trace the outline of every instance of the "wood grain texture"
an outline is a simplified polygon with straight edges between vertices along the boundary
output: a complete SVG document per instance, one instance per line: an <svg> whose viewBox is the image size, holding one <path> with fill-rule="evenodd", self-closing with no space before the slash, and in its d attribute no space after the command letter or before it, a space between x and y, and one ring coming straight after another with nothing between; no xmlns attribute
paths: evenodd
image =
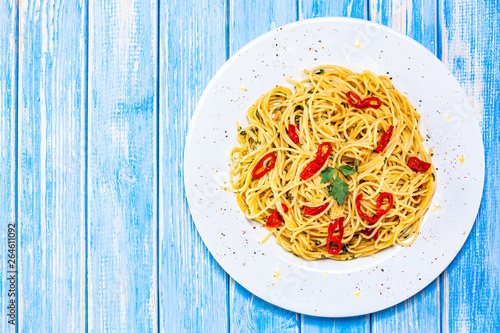
<svg viewBox="0 0 500 333"><path fill-rule="evenodd" d="M160 67L159 166L160 173L159 196L159 244L160 332L225 332L228 328L227 288L228 276L212 257L200 238L190 215L185 195L183 173L184 146L189 121L199 98L207 83L226 59L227 42L226 37L227 8L225 0L210 1L162 0L160 4Z"/></svg>
<svg viewBox="0 0 500 333"><path fill-rule="evenodd" d="M367 0L338 0L334 1L326 0L299 0L299 18L304 19L333 16L350 17L363 19L367 18Z"/></svg>
<svg viewBox="0 0 500 333"><path fill-rule="evenodd" d="M297 2L289 0L269 1L262 0L256 1L242 1L231 0L229 11L229 44L230 56L246 44L267 31L297 20ZM230 292L230 332L298 332L300 328L300 316L294 313L275 306L260 299L250 293L240 285L231 279Z"/></svg>
<svg viewBox="0 0 500 333"><path fill-rule="evenodd" d="M419 42L436 55L437 49L437 5L436 0L372 0L370 4L370 20L388 26L405 34ZM440 328L439 279L432 283L421 292L413 297L391 308L372 314L371 332L439 332Z"/></svg>
<svg viewBox="0 0 500 333"><path fill-rule="evenodd" d="M157 165L156 161L157 75L157 1L143 1L139 0L121 1L116 0L104 1L90 0L89 4L88 145L88 234L88 331L140 332L157 330L157 228L156 201Z"/></svg>
<svg viewBox="0 0 500 333"><path fill-rule="evenodd" d="M443 332L500 332L500 209L498 204L500 187L500 139L498 132L500 125L500 90L500 66L498 60L500 56L500 26L499 21L500 5L499 1L481 1L447 0L441 2L439 7L443 9L441 20L443 47L443 59L465 89L482 126L486 160L485 183L481 206L474 226L468 239L456 258L448 268L442 285L444 290Z"/></svg>
<svg viewBox="0 0 500 333"><path fill-rule="evenodd" d="M438 15L437 10L437 0L370 0L370 20L388 26L409 36L417 41L431 51L432 53L437 54L437 19Z"/></svg>
<svg viewBox="0 0 500 333"><path fill-rule="evenodd" d="M363 0L349 0L335 1L313 0L300 0L299 18L303 19L332 16L344 16L365 19L367 16L367 3ZM302 315L302 332L320 333L333 332L370 332L370 315L359 316L348 318L324 318Z"/></svg>
<svg viewBox="0 0 500 333"><path fill-rule="evenodd" d="M15 200L15 175L16 161L15 154L17 95L17 57L18 41L17 36L18 10L16 1L0 1L0 51L0 72L2 76L0 83L0 186L0 219L1 223L0 238L0 319L0 332L15 332L15 326L8 323L7 314L11 312L6 307L10 305L10 298L9 294L10 284L7 279L10 275L7 271L16 271L8 265L8 223L16 223Z"/></svg>
<svg viewBox="0 0 500 333"><path fill-rule="evenodd" d="M82 331L85 327L85 293L84 188L84 128L86 72L86 11L84 1L55 1L51 3L25 0L20 2L19 29L20 33L19 60L19 154L18 158L19 166L19 265L19 332Z"/></svg>

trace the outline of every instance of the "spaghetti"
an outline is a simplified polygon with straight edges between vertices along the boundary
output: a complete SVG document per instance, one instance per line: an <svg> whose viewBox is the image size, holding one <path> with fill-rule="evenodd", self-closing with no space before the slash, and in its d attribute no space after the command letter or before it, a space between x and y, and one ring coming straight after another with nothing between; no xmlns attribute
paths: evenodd
<svg viewBox="0 0 500 333"><path fill-rule="evenodd" d="M348 260L373 254L395 244L409 246L415 242L423 217L429 206L435 189L435 174L430 162L430 156L425 150L419 130L420 116L406 98L394 88L389 78L375 75L366 71L358 75L342 67L327 65L304 71L305 81L288 80L295 88L277 87L260 97L247 112L249 126L238 130L239 146L231 151L231 184L239 206L248 218L258 221L269 229L276 239L283 248L299 257L309 260L325 258Z"/></svg>

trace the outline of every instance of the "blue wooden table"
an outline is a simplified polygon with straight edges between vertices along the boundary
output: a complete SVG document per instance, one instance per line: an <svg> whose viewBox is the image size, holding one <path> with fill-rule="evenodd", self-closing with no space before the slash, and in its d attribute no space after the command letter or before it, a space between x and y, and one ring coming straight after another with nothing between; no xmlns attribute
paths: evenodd
<svg viewBox="0 0 500 333"><path fill-rule="evenodd" d="M500 332L500 168L499 164L500 142L500 3L495 0L256 0L1 0L0 5L0 223L0 332L13 332L17 329L8 322L12 298L16 304L16 323L18 332L150 332L449 332ZM184 194L182 165L184 144L189 120L202 90L221 65L243 45L272 28L298 20L324 16L347 16L367 19L395 28L421 43L443 61L466 90L482 127L486 156L486 180L480 212L466 244L448 269L422 292L395 307L369 315L344 319L328 319L305 316L280 309L253 296L228 276L212 258L195 230ZM8 260L10 243L18 246L14 266ZM7 230L15 222L16 242ZM9 295L12 280L16 293Z"/></svg>

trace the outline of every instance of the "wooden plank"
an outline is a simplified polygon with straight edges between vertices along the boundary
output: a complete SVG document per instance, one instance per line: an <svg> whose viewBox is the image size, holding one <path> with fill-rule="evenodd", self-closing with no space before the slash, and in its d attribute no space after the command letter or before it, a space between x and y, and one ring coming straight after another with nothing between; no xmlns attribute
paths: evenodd
<svg viewBox="0 0 500 333"><path fill-rule="evenodd" d="M2 254L2 259L0 263L0 304L0 332L15 332L15 325L9 324L10 319L16 324L16 312L19 313L17 303L11 318L7 316L12 313L8 308L11 299L16 300L16 282L12 279L12 288L9 278L14 274L6 272L16 270L16 263L9 263L7 255L9 248L9 223L16 224L15 199L15 179L16 159L15 155L16 121L17 99L16 95L17 87L17 52L18 46L17 33L18 15L17 0L0 1L0 50L4 50L0 54L0 71L2 75L0 82L0 157L0 189L0 220L2 224L2 230L0 230L0 250Z"/></svg>
<svg viewBox="0 0 500 333"><path fill-rule="evenodd" d="M160 4L160 69L159 166L160 173L159 196L159 245L160 331L165 332L179 331L190 332L224 332L228 330L227 291L228 278L226 274L209 253L196 230L190 215L184 192L183 171L184 146L189 121L199 97L208 82L225 60L227 45L226 37L227 9L225 0L210 1L182 0L162 0Z"/></svg>
<svg viewBox="0 0 500 333"><path fill-rule="evenodd" d="M365 0L348 0L336 1L314 0L300 0L299 18L304 19L317 17L338 16L344 16L364 19L366 16L367 9ZM346 318L323 318L302 315L302 332L370 332L370 316L368 315Z"/></svg>
<svg viewBox="0 0 500 333"><path fill-rule="evenodd" d="M440 2L441 13L440 20L442 30L443 60L458 79L470 98L474 110L482 125L486 164L486 176L481 206L475 224L467 241L457 257L448 268L443 280L443 332L500 332L500 214L499 202L500 178L500 139L498 132L500 125L499 99L500 73L500 65L498 61L500 57L500 27L498 20L500 5L499 1L486 1L445 0Z"/></svg>
<svg viewBox="0 0 500 333"><path fill-rule="evenodd" d="M70 2L56 0L52 3L36 1L21 1L19 24L20 37L19 46L19 153L18 157L19 169L19 265L19 331L62 332L85 330L85 298L84 169L84 139L86 88L86 9L85 0Z"/></svg>
<svg viewBox="0 0 500 333"><path fill-rule="evenodd" d="M370 20L390 27L405 34L419 42L433 53L437 55L437 0L370 0Z"/></svg>
<svg viewBox="0 0 500 333"><path fill-rule="evenodd" d="M370 2L370 19L374 21L388 26L405 34L419 42L436 55L437 49L437 5L436 0L376 0ZM439 277L434 284L433 282L421 292L413 297L391 308L372 314L371 332L439 332L440 328L439 295Z"/></svg>
<svg viewBox="0 0 500 333"><path fill-rule="evenodd" d="M239 1L231 0L229 11L229 50L231 55L253 39L270 30L297 20L297 5L295 1L286 0L270 1L261 0L257 1ZM230 326L231 332L297 332L300 328L300 316L294 313L275 306L260 299L250 293L240 285L231 279L230 290Z"/></svg>
<svg viewBox="0 0 500 333"><path fill-rule="evenodd" d="M299 0L300 7L299 10L299 18L304 19L320 17L337 16L358 18L362 19L366 19L367 15L367 1L363 0L339 0L335 1L323 0Z"/></svg>
<svg viewBox="0 0 500 333"><path fill-rule="evenodd" d="M157 330L157 223L156 207L157 161L156 157L157 79L157 4L155 0L105 1L90 0L89 5L89 33L88 166L88 330L93 332L100 331L140 332Z"/></svg>

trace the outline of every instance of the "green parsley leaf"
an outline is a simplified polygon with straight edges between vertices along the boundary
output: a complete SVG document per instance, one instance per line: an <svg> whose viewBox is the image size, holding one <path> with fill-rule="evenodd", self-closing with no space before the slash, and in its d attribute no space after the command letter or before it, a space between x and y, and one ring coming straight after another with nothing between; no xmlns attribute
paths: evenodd
<svg viewBox="0 0 500 333"><path fill-rule="evenodd" d="M321 256L322 258L326 258L326 257L323 253Z"/></svg>
<svg viewBox="0 0 500 333"><path fill-rule="evenodd" d="M306 107L309 108L309 104L307 103L305 103Z"/></svg>
<svg viewBox="0 0 500 333"><path fill-rule="evenodd" d="M323 74L324 72L324 70L322 69L320 69L316 71L315 74Z"/></svg>
<svg viewBox="0 0 500 333"><path fill-rule="evenodd" d="M349 189L348 184L344 181L342 179L339 174L337 172L337 176L333 182L328 188L329 193L339 206L343 205L344 202L347 197L348 192L349 194Z"/></svg>
<svg viewBox="0 0 500 333"><path fill-rule="evenodd" d="M355 170L357 173L358 169L358 161L356 158L354 163L355 167Z"/></svg>
<svg viewBox="0 0 500 333"><path fill-rule="evenodd" d="M332 181L334 176L335 168L329 167L328 167L321 171L320 175L322 178L321 183L327 183Z"/></svg>
<svg viewBox="0 0 500 333"><path fill-rule="evenodd" d="M316 244L314 245L318 246L322 243L319 241L318 241L314 243Z"/></svg>
<svg viewBox="0 0 500 333"><path fill-rule="evenodd" d="M387 161L387 157L385 157L384 159L384 163L385 165Z"/></svg>
<svg viewBox="0 0 500 333"><path fill-rule="evenodd" d="M356 173L356 169L349 165L343 165L339 167L338 166L338 170L342 172L345 176L352 175L355 173Z"/></svg>

